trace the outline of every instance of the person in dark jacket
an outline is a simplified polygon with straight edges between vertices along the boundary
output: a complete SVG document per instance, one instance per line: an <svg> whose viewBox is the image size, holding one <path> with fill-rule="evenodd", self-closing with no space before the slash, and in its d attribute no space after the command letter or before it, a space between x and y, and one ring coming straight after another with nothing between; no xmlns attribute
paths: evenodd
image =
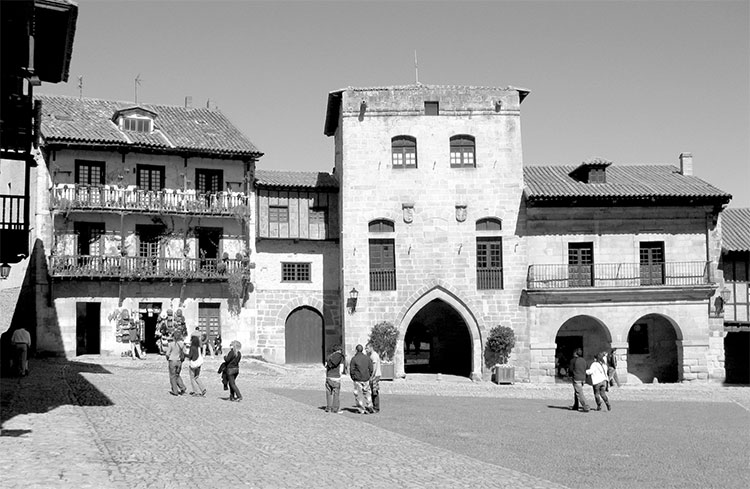
<svg viewBox="0 0 750 489"><path fill-rule="evenodd" d="M356 347L356 353L352 359L349 367L350 375L354 383L354 392L356 405L358 406L360 414L368 414L374 412L372 403L370 387L370 380L374 371L373 363L369 356L363 353L364 348L360 343Z"/></svg>
<svg viewBox="0 0 750 489"><path fill-rule="evenodd" d="M617 387L621 387L621 385L617 373L617 360L616 349L612 348L610 352L607 356L607 370L609 385L609 387L613 387L616 382Z"/></svg>
<svg viewBox="0 0 750 489"><path fill-rule="evenodd" d="M340 345L334 345L332 353L328 357L325 362L326 374L326 412L338 413L343 412L339 410L340 404L341 372L341 366L343 365L345 375L347 372L345 359Z"/></svg>
<svg viewBox="0 0 750 489"><path fill-rule="evenodd" d="M574 404L571 409L577 411L579 408L579 403L583 412L589 412L590 410L585 397L583 389L586 379L586 372L587 368L585 359L582 357L583 353L581 348L578 348L574 351L573 358L570 363L569 371L574 389Z"/></svg>
<svg viewBox="0 0 750 489"><path fill-rule="evenodd" d="M239 373L239 365L241 358L241 353L240 351L241 345L239 341L235 340L230 343L230 350L224 358L224 362L226 363L226 368L225 370L230 392L229 401L242 401L242 396L236 385L236 379Z"/></svg>

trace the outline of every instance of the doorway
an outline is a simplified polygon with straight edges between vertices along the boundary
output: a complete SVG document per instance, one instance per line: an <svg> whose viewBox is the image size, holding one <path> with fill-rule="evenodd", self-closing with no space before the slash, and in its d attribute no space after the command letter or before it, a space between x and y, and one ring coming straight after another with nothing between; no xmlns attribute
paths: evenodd
<svg viewBox="0 0 750 489"><path fill-rule="evenodd" d="M93 354L100 354L101 350L100 340L101 320L101 304L97 302L76 302L76 355Z"/></svg>
<svg viewBox="0 0 750 489"><path fill-rule="evenodd" d="M301 307L291 312L287 319L285 326L285 335L286 363L321 363L324 358L324 335L323 318L317 311L309 307Z"/></svg>
<svg viewBox="0 0 750 489"><path fill-rule="evenodd" d="M159 349L156 343L155 335L157 328L158 319L162 309L161 303L139 303L139 318L141 322L141 329L144 333L144 337L141 342L146 353L159 353Z"/></svg>

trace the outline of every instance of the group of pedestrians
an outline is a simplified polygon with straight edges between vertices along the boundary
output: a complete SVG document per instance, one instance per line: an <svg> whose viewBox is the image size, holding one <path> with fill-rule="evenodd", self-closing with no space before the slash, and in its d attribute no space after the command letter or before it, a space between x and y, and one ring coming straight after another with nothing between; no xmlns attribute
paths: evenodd
<svg viewBox="0 0 750 489"><path fill-rule="evenodd" d="M616 369L617 362L614 348L608 353L604 351L598 353L591 365L587 366L587 362L583 357L583 352L581 348L577 348L574 352L569 368L569 373L571 377L574 389L574 403L571 409L575 411L589 412L590 408L588 404L583 390L589 375L598 412L602 410L602 404L606 405L607 410L611 412L611 405L607 393L615 383L620 387Z"/></svg>
<svg viewBox="0 0 750 489"><path fill-rule="evenodd" d="M335 345L332 352L327 358L325 363L326 373L326 412L341 413L340 404L341 374L349 374L354 386L355 403L360 414L374 414L380 411L379 385L381 376L381 362L379 354L375 351L371 343L367 343L366 351L360 343L356 346L355 353L348 366L340 345Z"/></svg>
<svg viewBox="0 0 750 489"><path fill-rule="evenodd" d="M180 396L187 393L187 389L181 377L183 362L188 359L189 374L191 389L190 396L205 397L207 391L201 377L201 370L206 356L206 345L201 340L200 328L196 328L189 340L190 345L186 348L182 332L178 330L173 331L169 339L168 345L165 351L165 357L168 363L171 390L170 394L174 396ZM242 396L236 384L236 379L239 373L239 365L241 358L241 343L235 340L230 343L231 348L217 372L222 374L222 381L224 385L224 390L230 390L229 401L242 401Z"/></svg>

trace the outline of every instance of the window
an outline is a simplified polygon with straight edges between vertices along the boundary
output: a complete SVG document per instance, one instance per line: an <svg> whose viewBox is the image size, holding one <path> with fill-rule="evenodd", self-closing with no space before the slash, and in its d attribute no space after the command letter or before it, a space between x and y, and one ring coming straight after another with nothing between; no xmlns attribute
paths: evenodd
<svg viewBox="0 0 750 489"><path fill-rule="evenodd" d="M102 238L105 233L105 228L104 223L92 223L78 222L74 224L74 230L78 237L77 252L78 255L99 255L103 254Z"/></svg>
<svg viewBox="0 0 750 489"><path fill-rule="evenodd" d="M648 324L635 324L630 330L628 336L628 354L649 354Z"/></svg>
<svg viewBox="0 0 750 489"><path fill-rule="evenodd" d="M152 191L159 191L164 188L165 170L163 166L143 165L137 165L136 174L136 184L139 190Z"/></svg>
<svg viewBox="0 0 750 489"><path fill-rule="evenodd" d="M325 207L312 207L308 209L308 215L309 237L311 239L326 239L328 209Z"/></svg>
<svg viewBox="0 0 750 489"><path fill-rule="evenodd" d="M606 183L606 173L605 168L590 168L588 176L588 183Z"/></svg>
<svg viewBox="0 0 750 489"><path fill-rule="evenodd" d="M153 225L136 225L136 233L138 240L138 256L141 257L155 258L159 256L159 240L164 231L163 226Z"/></svg>
<svg viewBox="0 0 750 489"><path fill-rule="evenodd" d="M269 206L269 222L278 224L283 223L289 223L289 211L288 206Z"/></svg>
<svg viewBox="0 0 750 489"><path fill-rule="evenodd" d="M311 263L282 263L282 282L310 282L311 278Z"/></svg>
<svg viewBox="0 0 750 489"><path fill-rule="evenodd" d="M417 166L416 139L409 136L399 136L392 138L392 164L394 168L416 168Z"/></svg>
<svg viewBox="0 0 750 489"><path fill-rule="evenodd" d="M431 116L435 116L439 115L439 102L433 101L425 101L424 103L425 115Z"/></svg>
<svg viewBox="0 0 750 489"><path fill-rule="evenodd" d="M593 286L594 275L593 270L593 243L588 242L582 243L568 243L568 281L570 287L589 287Z"/></svg>
<svg viewBox="0 0 750 489"><path fill-rule="evenodd" d="M664 284L664 242L640 242L640 285L660 285Z"/></svg>
<svg viewBox="0 0 750 489"><path fill-rule="evenodd" d="M396 290L395 243L393 239L369 239L370 286L370 291L379 291Z"/></svg>
<svg viewBox="0 0 750 489"><path fill-rule="evenodd" d="M389 220L383 219L381 220L374 220L369 223L369 232L394 232L394 223Z"/></svg>
<svg viewBox="0 0 750 489"><path fill-rule="evenodd" d="M75 165L75 180L76 184L89 186L102 185L105 183L105 163L97 161L88 161L76 160Z"/></svg>
<svg viewBox="0 0 750 489"><path fill-rule="evenodd" d="M502 261L502 237L479 237L476 239L477 253L477 289L503 289Z"/></svg>
<svg viewBox="0 0 750 489"><path fill-rule="evenodd" d="M152 121L151 119L132 117L126 117L122 119L122 129L126 131L131 131L135 132L148 133L152 131Z"/></svg>
<svg viewBox="0 0 750 489"><path fill-rule="evenodd" d="M484 218L486 219L481 219L476 222L476 231L499 231L502 229L501 220L494 218Z"/></svg>
<svg viewBox="0 0 750 489"><path fill-rule="evenodd" d="M475 141L474 137L466 135L458 135L450 138L450 163L451 167L475 167Z"/></svg>
<svg viewBox="0 0 750 489"><path fill-rule="evenodd" d="M196 169L196 190L200 193L216 193L222 190L223 171L219 170Z"/></svg>

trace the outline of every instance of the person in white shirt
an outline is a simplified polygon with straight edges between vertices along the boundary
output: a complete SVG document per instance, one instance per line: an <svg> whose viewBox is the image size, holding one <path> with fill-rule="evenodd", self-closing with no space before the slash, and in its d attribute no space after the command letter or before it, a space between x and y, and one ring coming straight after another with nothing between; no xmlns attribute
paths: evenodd
<svg viewBox="0 0 750 489"><path fill-rule="evenodd" d="M380 411L379 393L379 384L382 373L381 372L381 360L379 354L374 349L372 343L368 343L366 346L366 351L373 363L373 373L370 380L372 403L374 412L377 413Z"/></svg>
<svg viewBox="0 0 750 489"><path fill-rule="evenodd" d="M22 376L28 375L28 350L31 344L31 340L29 332L22 327L20 327L14 331L11 338L11 343L13 344L16 354L15 359L19 375Z"/></svg>
<svg viewBox="0 0 750 489"><path fill-rule="evenodd" d="M607 407L608 412L612 409L606 392L608 385L607 367L605 359L606 352L600 352L596 357L594 361L586 372L586 374L591 375L593 390L597 406L597 411L601 411L602 409L601 405L603 400Z"/></svg>

